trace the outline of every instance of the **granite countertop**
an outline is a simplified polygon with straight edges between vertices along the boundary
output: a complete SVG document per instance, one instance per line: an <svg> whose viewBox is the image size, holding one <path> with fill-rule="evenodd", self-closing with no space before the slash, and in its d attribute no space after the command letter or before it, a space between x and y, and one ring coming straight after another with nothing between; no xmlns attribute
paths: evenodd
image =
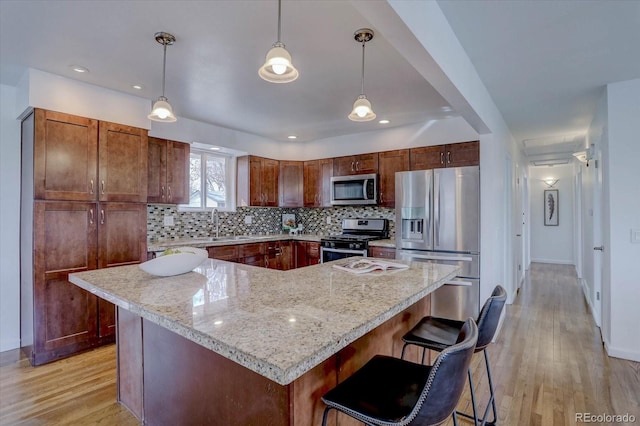
<svg viewBox="0 0 640 426"><path fill-rule="evenodd" d="M347 259L286 271L280 271L211 259L207 259L192 272L172 277L157 277L144 272L136 265L108 268L70 274L71 282L127 310L180 335L282 385L286 385L368 332L427 295L455 276L459 267L415 262L406 270L358 275L334 269L332 263L344 264Z"/></svg>
<svg viewBox="0 0 640 426"><path fill-rule="evenodd" d="M369 246L377 246L379 247L394 248L395 250L396 246L395 239L384 239L380 240L376 240L367 242Z"/></svg>
<svg viewBox="0 0 640 426"><path fill-rule="evenodd" d="M200 237L172 239L149 241L147 249L148 252L156 252L163 251L168 248L175 247L185 246L201 248L213 246L220 246L246 244L260 242L289 240L302 241L307 241L320 242L321 236L308 234L291 235L289 234L273 234L269 235L250 235L233 237L231 236L223 236L218 238L212 237Z"/></svg>

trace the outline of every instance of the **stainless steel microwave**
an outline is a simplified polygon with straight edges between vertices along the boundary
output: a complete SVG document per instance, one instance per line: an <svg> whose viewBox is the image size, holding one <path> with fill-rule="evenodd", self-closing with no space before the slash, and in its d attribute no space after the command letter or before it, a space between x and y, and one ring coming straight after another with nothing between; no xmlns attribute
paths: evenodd
<svg viewBox="0 0 640 426"><path fill-rule="evenodd" d="M331 178L331 205L375 205L378 201L377 195L378 189L378 174L362 174L358 175L340 176Z"/></svg>

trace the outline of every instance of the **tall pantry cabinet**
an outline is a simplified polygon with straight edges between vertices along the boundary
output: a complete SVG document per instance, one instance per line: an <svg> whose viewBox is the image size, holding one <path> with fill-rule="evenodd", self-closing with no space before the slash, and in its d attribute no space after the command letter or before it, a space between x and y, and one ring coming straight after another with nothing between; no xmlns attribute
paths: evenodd
<svg viewBox="0 0 640 426"><path fill-rule="evenodd" d="M147 135L147 130L39 109L35 109L22 123L21 270L21 346L33 365L39 365L115 340L115 310L113 305L70 283L67 274L100 268L138 263L146 260Z"/></svg>

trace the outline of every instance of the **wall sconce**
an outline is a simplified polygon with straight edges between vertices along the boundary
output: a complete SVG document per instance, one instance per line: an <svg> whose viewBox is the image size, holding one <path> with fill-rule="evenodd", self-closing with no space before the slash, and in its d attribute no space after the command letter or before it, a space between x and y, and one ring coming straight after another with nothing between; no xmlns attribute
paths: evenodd
<svg viewBox="0 0 640 426"><path fill-rule="evenodd" d="M547 185L548 188L552 188L556 185L559 180L560 179L549 178L547 178L542 181Z"/></svg>

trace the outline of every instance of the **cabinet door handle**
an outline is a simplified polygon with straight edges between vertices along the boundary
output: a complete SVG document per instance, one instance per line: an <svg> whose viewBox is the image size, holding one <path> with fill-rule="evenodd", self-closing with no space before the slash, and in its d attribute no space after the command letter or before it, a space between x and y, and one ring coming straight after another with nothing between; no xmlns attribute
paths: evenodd
<svg viewBox="0 0 640 426"><path fill-rule="evenodd" d="M449 150L447 153L447 163L450 164L451 162L451 153Z"/></svg>
<svg viewBox="0 0 640 426"><path fill-rule="evenodd" d="M380 192L380 203L383 203L383 192Z"/></svg>
<svg viewBox="0 0 640 426"><path fill-rule="evenodd" d="M441 164L444 164L444 152L441 152L440 155L440 160Z"/></svg>
<svg viewBox="0 0 640 426"><path fill-rule="evenodd" d="M356 171L359 171L359 161L356 161L355 165Z"/></svg>
<svg viewBox="0 0 640 426"><path fill-rule="evenodd" d="M89 222L92 226L94 223L94 213L93 209L90 209L89 212Z"/></svg>
<svg viewBox="0 0 640 426"><path fill-rule="evenodd" d="M351 170L352 172L355 171L355 162L352 161L351 164Z"/></svg>
<svg viewBox="0 0 640 426"><path fill-rule="evenodd" d="M171 200L172 198L172 194L170 185L168 185L167 188L168 196L168 200Z"/></svg>
<svg viewBox="0 0 640 426"><path fill-rule="evenodd" d="M101 192L104 196L105 192L105 183L103 179L101 182Z"/></svg>
<svg viewBox="0 0 640 426"><path fill-rule="evenodd" d="M101 209L101 215L100 224L103 225L104 225L105 221L105 214L104 209Z"/></svg>
<svg viewBox="0 0 640 426"><path fill-rule="evenodd" d="M94 194L94 181L92 178L90 181L90 194Z"/></svg>
<svg viewBox="0 0 640 426"><path fill-rule="evenodd" d="M161 187L161 198L164 199L165 197L165 187L163 184Z"/></svg>

